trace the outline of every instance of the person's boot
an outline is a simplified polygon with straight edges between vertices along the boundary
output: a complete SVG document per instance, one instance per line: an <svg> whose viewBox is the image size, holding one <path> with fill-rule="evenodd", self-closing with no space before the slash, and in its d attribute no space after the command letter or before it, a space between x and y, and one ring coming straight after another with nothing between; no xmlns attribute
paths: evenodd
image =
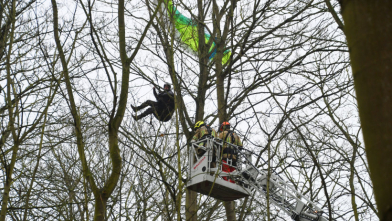
<svg viewBox="0 0 392 221"><path fill-rule="evenodd" d="M131 106L131 107L135 113L136 112L138 111L137 107L136 107L132 105Z"/></svg>

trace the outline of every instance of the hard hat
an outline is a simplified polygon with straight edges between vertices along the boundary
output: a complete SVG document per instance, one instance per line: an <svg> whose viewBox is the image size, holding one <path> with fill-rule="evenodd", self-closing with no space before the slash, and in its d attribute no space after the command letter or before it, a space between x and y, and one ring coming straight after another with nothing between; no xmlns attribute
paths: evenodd
<svg viewBox="0 0 392 221"><path fill-rule="evenodd" d="M223 122L220 127L219 130L220 131L224 131L222 130L226 129L230 128L230 123L228 122Z"/></svg>
<svg viewBox="0 0 392 221"><path fill-rule="evenodd" d="M199 121L195 124L194 129L200 128L199 127L203 125L204 125L204 121Z"/></svg>

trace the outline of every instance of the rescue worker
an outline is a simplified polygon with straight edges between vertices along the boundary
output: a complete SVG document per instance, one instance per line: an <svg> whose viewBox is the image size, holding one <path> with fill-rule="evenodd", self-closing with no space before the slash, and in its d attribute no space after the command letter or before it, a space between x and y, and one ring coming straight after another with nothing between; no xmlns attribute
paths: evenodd
<svg viewBox="0 0 392 221"><path fill-rule="evenodd" d="M169 83L165 83L164 86L164 91L162 92L161 93L158 89L159 94L158 95L156 91L154 86L153 91L155 97L157 101L156 102L154 101L148 100L143 103L139 106L135 107L136 106L131 105L132 109L136 112L140 110L149 106L151 108L149 108L141 114L139 115L132 115L132 116L136 121L141 119L151 114L153 114L159 121L166 122L170 120L174 111L174 94L171 90L171 87Z"/></svg>
<svg viewBox="0 0 392 221"><path fill-rule="evenodd" d="M217 135L216 131L202 121L199 121L195 124L194 129L196 130L191 142L196 142L196 141L204 139L209 136L215 138ZM201 149L198 148L196 151L199 157L205 153L205 150ZM199 146L203 146L205 145L204 143L200 143Z"/></svg>
<svg viewBox="0 0 392 221"><path fill-rule="evenodd" d="M237 158L237 152L238 150L234 147L230 145L226 144L228 143L233 144L239 147L239 149L242 149L242 144L241 140L237 134L233 131L230 130L230 123L228 122L223 122L220 126L219 131L218 138L222 140L223 141L222 150L222 171L225 172L232 172L236 169L233 166L236 166ZM223 177L223 179L232 182L230 183L235 183L235 182L227 177ZM228 164L231 159L231 164L232 166L228 165Z"/></svg>

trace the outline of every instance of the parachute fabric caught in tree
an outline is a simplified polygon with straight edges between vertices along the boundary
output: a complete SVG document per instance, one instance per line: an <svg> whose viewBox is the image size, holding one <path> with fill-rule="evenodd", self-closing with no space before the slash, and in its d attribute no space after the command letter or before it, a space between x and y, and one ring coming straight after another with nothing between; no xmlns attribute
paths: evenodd
<svg viewBox="0 0 392 221"><path fill-rule="evenodd" d="M197 27L197 23L191 19L181 14L176 8L171 0L165 1L167 5L168 14L172 19L173 24L179 33L181 41L188 46L192 51L197 52L198 50L198 43L199 39ZM215 42L212 42L209 52L210 55L209 58L210 61L215 57L217 50ZM226 49L223 53L222 64L226 64L228 62L231 55L231 51ZM208 44L211 37L210 33L204 32L205 43Z"/></svg>

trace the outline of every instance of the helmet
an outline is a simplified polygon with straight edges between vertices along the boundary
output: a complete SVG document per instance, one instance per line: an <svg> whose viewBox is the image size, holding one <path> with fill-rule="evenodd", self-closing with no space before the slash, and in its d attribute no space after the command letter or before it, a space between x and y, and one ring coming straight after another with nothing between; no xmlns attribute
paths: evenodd
<svg viewBox="0 0 392 221"><path fill-rule="evenodd" d="M219 130L219 131L223 131L223 130L231 128L230 127L230 123L228 122L223 122L220 127Z"/></svg>
<svg viewBox="0 0 392 221"><path fill-rule="evenodd" d="M169 91L171 87L171 85L170 84L166 82L164 85L164 89L167 85ZM165 88L165 90L166 90L166 89Z"/></svg>
<svg viewBox="0 0 392 221"><path fill-rule="evenodd" d="M204 125L204 121L199 121L195 124L194 129L198 129L200 127Z"/></svg>

